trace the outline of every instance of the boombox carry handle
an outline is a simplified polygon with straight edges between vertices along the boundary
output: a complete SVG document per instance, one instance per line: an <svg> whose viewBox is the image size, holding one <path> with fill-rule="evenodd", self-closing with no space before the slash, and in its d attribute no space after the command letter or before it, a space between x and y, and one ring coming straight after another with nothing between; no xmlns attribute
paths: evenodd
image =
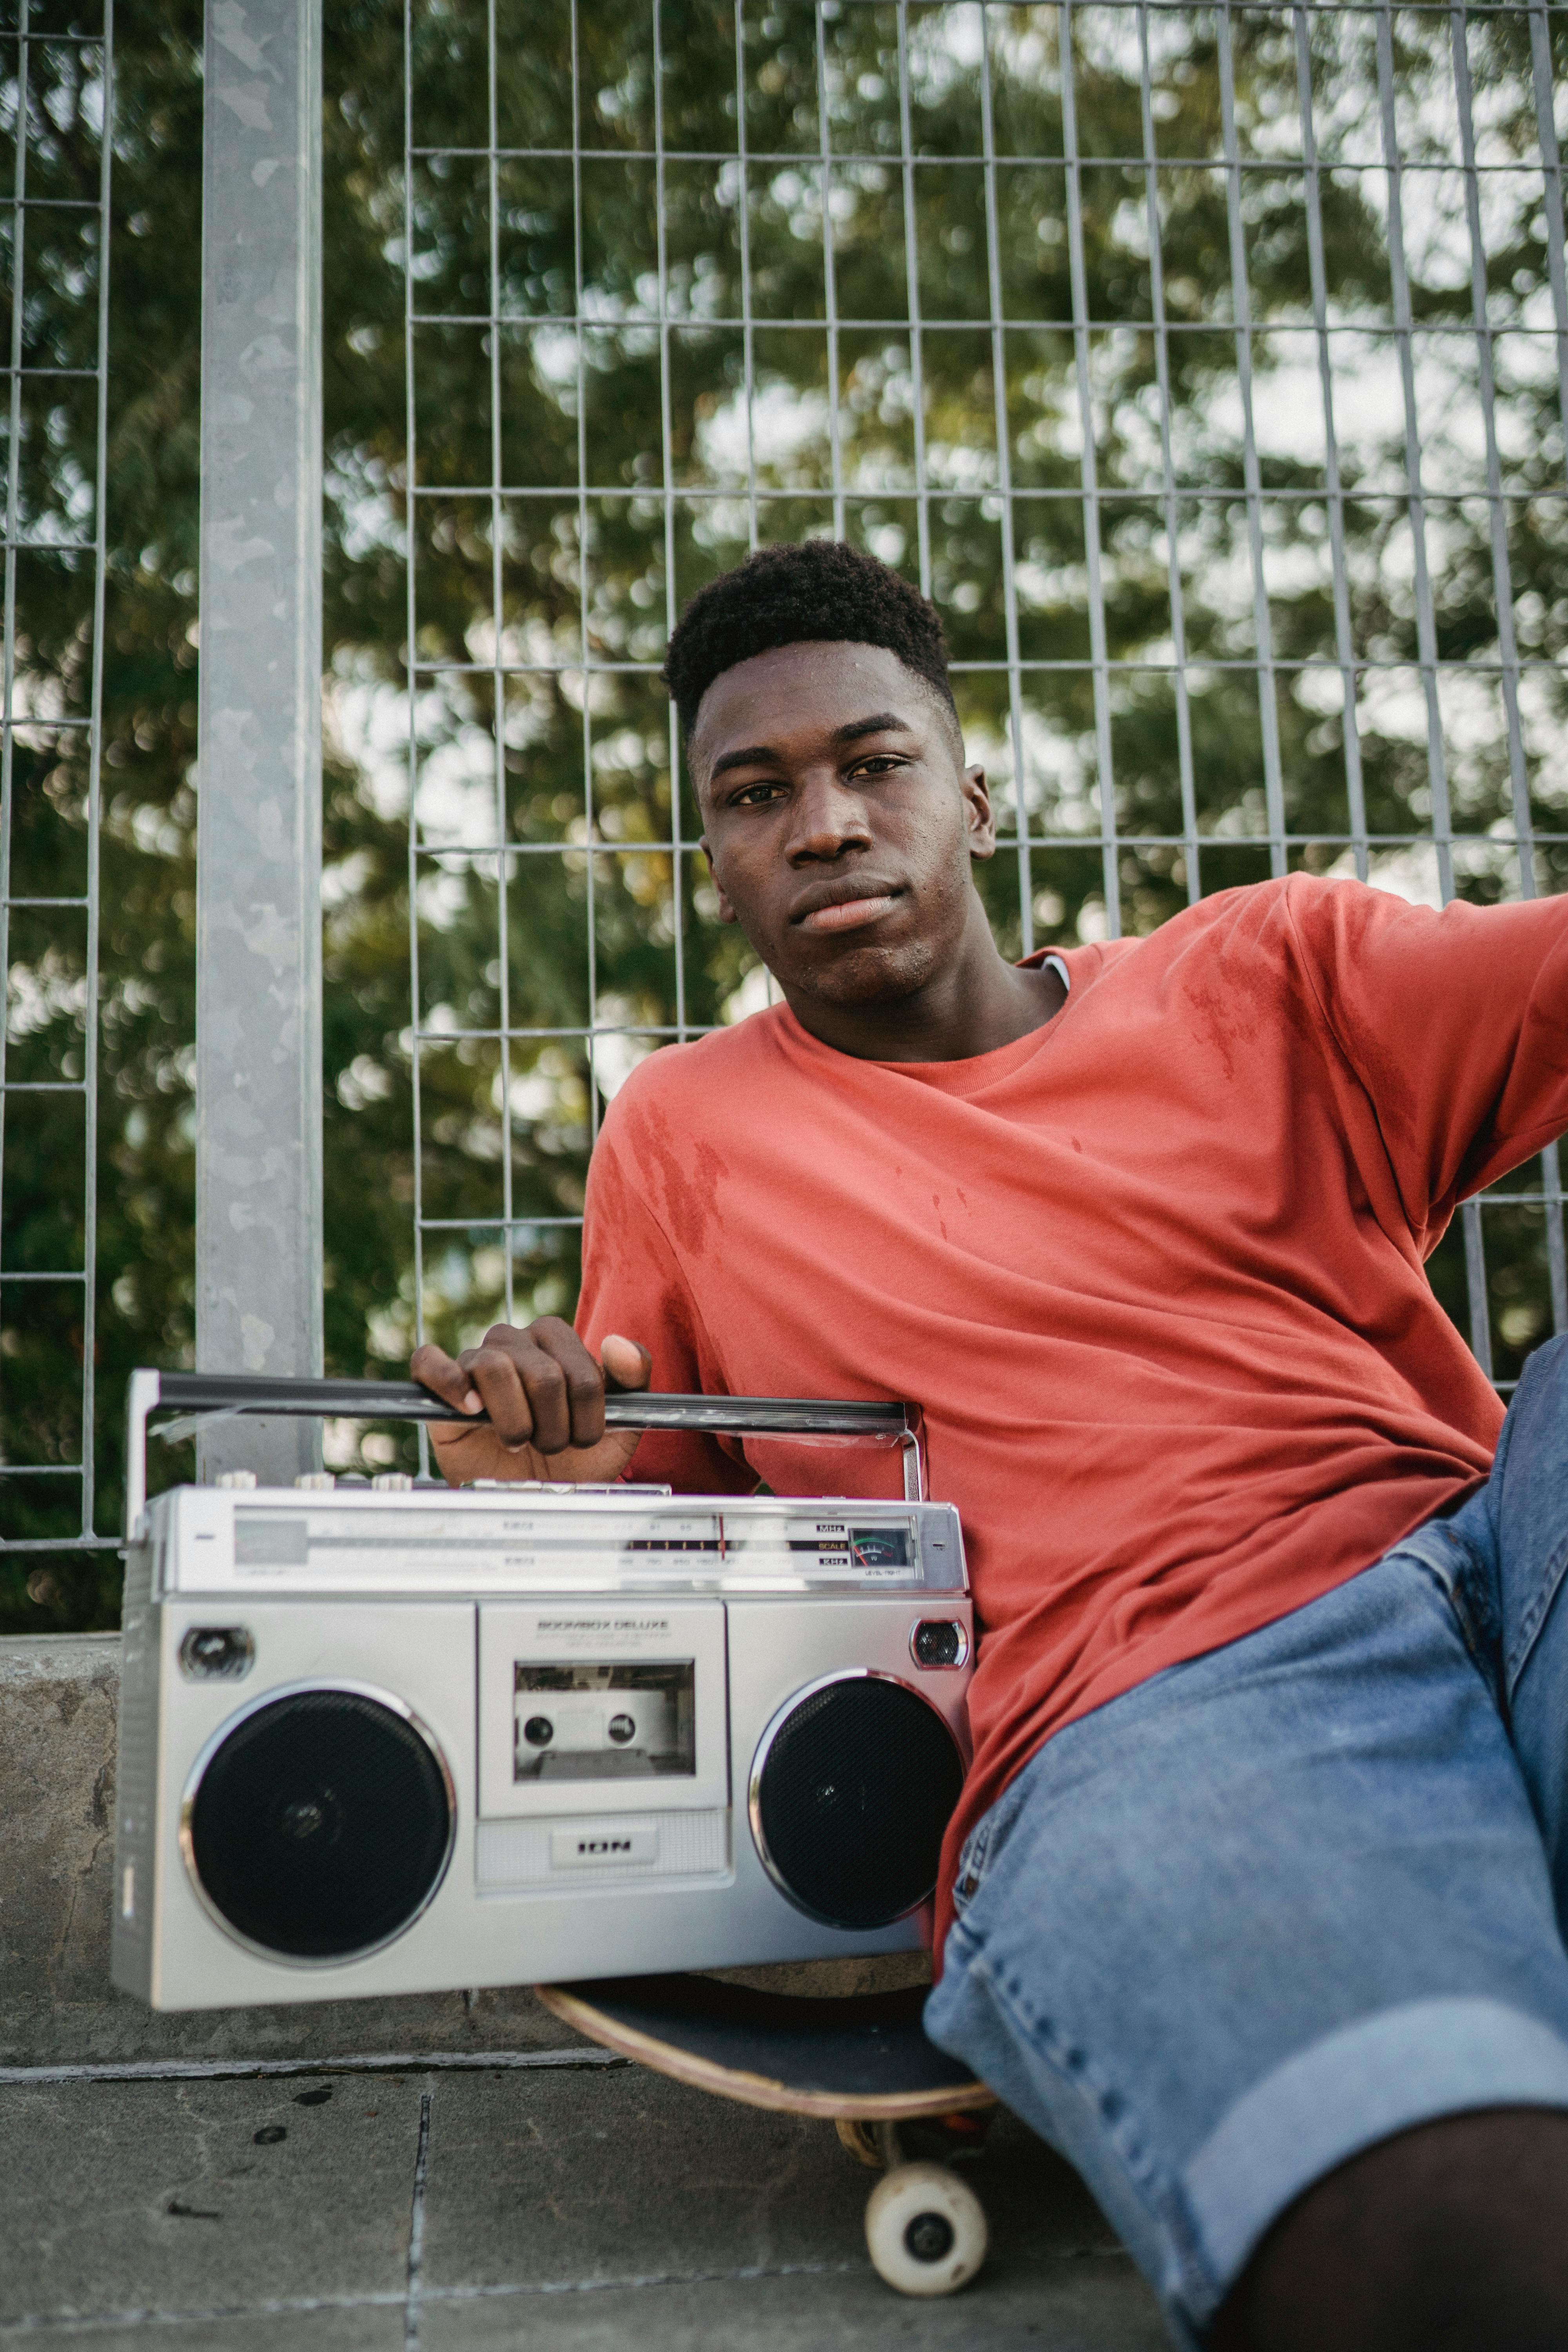
<svg viewBox="0 0 1568 2352"><path fill-rule="evenodd" d="M132 1538L146 1500L145 1452L148 1421L160 1409L181 1408L194 1430L202 1421L250 1413L481 1424L487 1416L465 1414L415 1381L333 1379L274 1379L253 1375L163 1372L141 1368L132 1374L127 1404L126 1522L128 1539ZM901 1402L610 1392L605 1397L607 1429L666 1430L731 1435L890 1437L902 1445L906 1498L923 1500L925 1486L919 1409Z"/></svg>

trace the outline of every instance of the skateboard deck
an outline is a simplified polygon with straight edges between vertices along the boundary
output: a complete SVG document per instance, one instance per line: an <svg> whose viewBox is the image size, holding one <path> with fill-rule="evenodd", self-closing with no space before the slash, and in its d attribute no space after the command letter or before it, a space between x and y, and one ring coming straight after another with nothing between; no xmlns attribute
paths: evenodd
<svg viewBox="0 0 1568 2352"><path fill-rule="evenodd" d="M538 1987L539 1996L554 2015L595 2042L648 2068L706 2091L759 2107L833 2120L899 2122L990 2108L995 2098L967 2069L928 2040L921 2024L926 1992L921 1988L836 1999L774 1993L688 1973Z"/></svg>

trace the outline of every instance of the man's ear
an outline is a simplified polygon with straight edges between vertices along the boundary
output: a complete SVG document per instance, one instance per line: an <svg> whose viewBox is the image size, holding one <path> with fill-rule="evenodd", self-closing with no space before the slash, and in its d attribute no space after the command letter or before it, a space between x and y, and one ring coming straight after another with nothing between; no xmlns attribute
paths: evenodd
<svg viewBox="0 0 1568 2352"><path fill-rule="evenodd" d="M984 769L977 764L963 770L961 787L965 804L965 816L970 856L976 860L987 860L994 855L996 845L995 824Z"/></svg>
<svg viewBox="0 0 1568 2352"><path fill-rule="evenodd" d="M698 845L705 858L717 897L720 920L724 923L734 924L738 922L738 917L716 873L710 845L705 835L700 837Z"/></svg>

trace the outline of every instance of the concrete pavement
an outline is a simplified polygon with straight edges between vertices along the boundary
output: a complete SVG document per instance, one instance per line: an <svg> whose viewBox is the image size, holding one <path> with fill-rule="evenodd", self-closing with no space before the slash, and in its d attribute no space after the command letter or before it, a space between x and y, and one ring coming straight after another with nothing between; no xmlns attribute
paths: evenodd
<svg viewBox="0 0 1568 2352"><path fill-rule="evenodd" d="M589 2051L523 1990L157 2016L110 1989L108 1968L119 1641L106 1636L0 1640L0 2346L42 2339L135 2352L458 2352L549 2346L552 2351L809 2352L840 2338L902 2352L1159 2352L1165 2340L1150 2297L1073 2176L1016 2123L1004 2122L969 2172L993 2222L993 2257L976 2284L957 2298L921 2305L894 2296L870 2270L861 2229L871 2175L841 2148L831 2127L724 2104ZM340 2053L393 2053L383 2063Z"/></svg>
<svg viewBox="0 0 1568 2352"><path fill-rule="evenodd" d="M807 2352L835 2340L925 2352L1158 2352L1166 2341L1150 2296L1074 2176L1010 2118L966 2170L992 2221L993 2256L977 2284L957 2297L921 2305L892 2295L869 2268L861 2229L865 2198L875 2179L841 2148L831 2126L727 2104L576 2046L482 2063L391 2060L381 2069L122 2078L12 2069L0 2081L0 2343L78 2340L113 2352L464 2352L549 2345L552 2352L708 2351Z"/></svg>
<svg viewBox="0 0 1568 2352"><path fill-rule="evenodd" d="M0 1638L0 2064L180 2058L331 2057L345 2051L468 2052L547 2046L562 2038L559 2026L526 1988L374 2000L320 2001L278 2008L154 2014L110 1985L109 1960L121 1643L117 1634Z"/></svg>

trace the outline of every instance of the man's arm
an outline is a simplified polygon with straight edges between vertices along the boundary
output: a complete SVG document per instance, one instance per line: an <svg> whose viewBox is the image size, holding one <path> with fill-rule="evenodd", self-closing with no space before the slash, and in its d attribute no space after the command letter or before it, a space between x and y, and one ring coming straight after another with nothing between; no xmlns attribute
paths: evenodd
<svg viewBox="0 0 1568 2352"><path fill-rule="evenodd" d="M1431 1247L1460 1202L1501 1176L1568 1128L1568 896L1480 908L1456 901L1439 913L1354 884L1296 883L1289 885L1290 911L1324 1020L1370 1101L1411 1229Z"/></svg>

